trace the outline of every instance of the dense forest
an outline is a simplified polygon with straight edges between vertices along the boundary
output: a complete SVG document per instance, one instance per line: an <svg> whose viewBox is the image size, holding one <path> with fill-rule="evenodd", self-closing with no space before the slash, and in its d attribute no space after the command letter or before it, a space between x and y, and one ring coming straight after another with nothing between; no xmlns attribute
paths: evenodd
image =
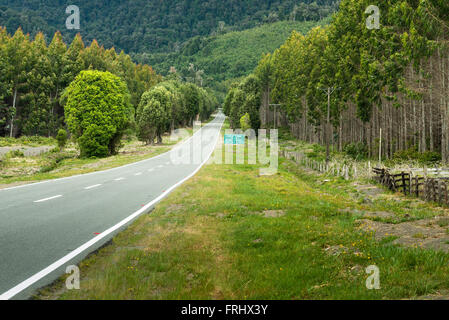
<svg viewBox="0 0 449 320"><path fill-rule="evenodd" d="M107 71L119 77L125 84L132 110L130 124L136 126L135 122L143 94L149 91L162 81L162 76L158 75L149 65L137 65L122 51L119 55L113 48L107 50L95 40L86 48L80 35L76 35L68 48L59 32L55 33L52 42L47 46L43 33L38 33L33 40L19 28L13 36L9 36L5 28L0 28L0 134L14 137L25 135L55 136L58 130L66 124L64 108L66 98L64 94L65 90L83 70ZM181 83L178 76L174 73L171 77L176 89L172 89L167 95L169 101L164 107L166 121L162 123L158 136L177 125L189 125L197 115L207 119L217 106L217 102L211 92L192 83Z"/></svg>
<svg viewBox="0 0 449 320"><path fill-rule="evenodd" d="M64 112L61 97L64 90L82 70L91 69L110 72L117 75L125 81L131 94L131 103L137 108L142 94L160 81L162 77L156 74L154 70L148 65L137 65L123 51L118 55L114 49L106 50L94 40L89 47L85 47L81 36L77 35L68 47L63 41L60 33L56 33L48 46L43 34L39 32L33 40L19 28L13 36L9 36L5 28L0 28L0 134L16 137L22 135L33 135L54 136L59 128L64 125Z"/></svg>
<svg viewBox="0 0 449 320"><path fill-rule="evenodd" d="M338 0L250 0L246 1L228 0L211 0L203 1L181 0L166 1L128 0L99 0L95 1L81 0L75 2L63 0L0 0L0 25L10 30L15 30L20 27L33 37L40 31L50 38L56 31L62 32L64 41L69 42L79 31L88 45L95 38L107 48L115 47L128 53L146 53L177 51L182 48L184 42L195 36L202 36L251 28L261 24L285 20L306 21L317 21L335 11L338 6ZM81 29L77 31L66 30L65 24L67 16L66 7L75 4L80 8L81 18Z"/></svg>
<svg viewBox="0 0 449 320"><path fill-rule="evenodd" d="M329 26L315 28L305 36L294 32L282 47L262 59L253 75L232 86L228 94L224 107L234 127L238 127L242 117L248 114L255 129L260 125L258 119L260 111L262 126L273 124L273 103L280 112L274 116L277 125L288 125L296 136L305 141L324 144L329 140L335 149L344 150L359 157L376 157L380 149L383 158L392 158L401 154L411 158L424 154L430 158L441 157L444 162L449 162L449 53L448 48L449 22L449 3L444 0L394 0L382 1L380 5L380 29L366 28L369 15L364 12L371 2L364 0L343 0L337 13Z"/></svg>
<svg viewBox="0 0 449 320"><path fill-rule="evenodd" d="M230 83L236 79L249 75L257 65L262 55L273 51L281 46L294 30L306 35L314 26L327 24L331 20L327 18L317 22L311 21L307 22L289 21L284 21L268 24L242 31L229 32L221 35L203 37L197 36L188 41L179 53L146 53L134 55L134 60L138 62L151 65L158 73L166 75L173 66L184 80L195 78L198 83L214 89L217 93L221 101L223 101Z"/></svg>

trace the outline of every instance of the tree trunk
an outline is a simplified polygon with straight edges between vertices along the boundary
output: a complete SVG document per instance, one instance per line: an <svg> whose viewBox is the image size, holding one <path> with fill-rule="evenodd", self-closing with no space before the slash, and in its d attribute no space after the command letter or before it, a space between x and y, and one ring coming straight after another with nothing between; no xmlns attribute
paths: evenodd
<svg viewBox="0 0 449 320"><path fill-rule="evenodd" d="M10 133L10 138L14 137L13 136L14 122L16 111L17 92L17 87L14 88L13 105L13 115L11 116Z"/></svg>

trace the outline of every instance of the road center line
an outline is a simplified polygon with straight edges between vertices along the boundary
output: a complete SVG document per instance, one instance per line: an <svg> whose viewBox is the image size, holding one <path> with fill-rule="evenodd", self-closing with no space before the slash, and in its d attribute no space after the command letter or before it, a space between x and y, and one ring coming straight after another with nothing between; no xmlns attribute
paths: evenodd
<svg viewBox="0 0 449 320"><path fill-rule="evenodd" d="M122 177L120 178L118 178L113 181L121 181L126 179Z"/></svg>
<svg viewBox="0 0 449 320"><path fill-rule="evenodd" d="M35 201L33 202L35 203L39 203L51 200L62 197L62 195L58 195L56 196L47 198Z"/></svg>
<svg viewBox="0 0 449 320"><path fill-rule="evenodd" d="M189 175L169 188L157 198L152 201L138 211L134 213L99 235L87 242L52 264L10 289L6 292L0 295L0 300L8 300L12 298L29 287L71 261L106 237L111 235L124 226L133 221L163 199L174 190L195 175L205 165L212 155L220 136L220 132L218 130L216 142L206 160L201 164Z"/></svg>
<svg viewBox="0 0 449 320"><path fill-rule="evenodd" d="M100 184L96 184L98 185L95 185L83 188L86 190L88 190L99 187L100 186L102 185Z"/></svg>
<svg viewBox="0 0 449 320"><path fill-rule="evenodd" d="M153 168L151 169L149 169L148 172L152 172L156 169Z"/></svg>
<svg viewBox="0 0 449 320"><path fill-rule="evenodd" d="M136 173L135 176L139 176L142 175L142 172L138 172L140 173Z"/></svg>

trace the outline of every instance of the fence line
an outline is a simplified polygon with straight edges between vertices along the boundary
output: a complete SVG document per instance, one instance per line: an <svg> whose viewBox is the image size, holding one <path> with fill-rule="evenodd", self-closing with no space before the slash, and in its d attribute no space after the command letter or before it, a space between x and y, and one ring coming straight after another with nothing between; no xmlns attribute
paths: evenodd
<svg viewBox="0 0 449 320"><path fill-rule="evenodd" d="M282 156L288 159L296 162L296 163L313 170L318 171L322 173L331 174L336 176L340 176L346 179L346 180L362 178L372 178L372 173L371 162L363 163L365 164L355 162L351 163L341 163L336 161L332 161L328 163L324 161L320 161L308 158L304 153L295 151L296 152L290 151L282 150Z"/></svg>
<svg viewBox="0 0 449 320"><path fill-rule="evenodd" d="M415 176L414 177L412 172L403 172L396 174L391 174L388 169L374 168L375 180L395 192L401 192L407 195L418 197L425 201L433 202L446 205L449 205L448 188L448 178L434 178Z"/></svg>
<svg viewBox="0 0 449 320"><path fill-rule="evenodd" d="M348 180L363 178L373 179L394 192L400 192L407 196L414 196L426 201L449 205L449 192L448 188L449 182L449 177L440 176L446 169L411 169L397 173L391 173L389 169L381 168L371 167L371 162L364 163L349 163L329 162L327 165L325 161L319 161L308 158L304 153L282 150L282 156L307 168L323 173L342 177ZM434 171L438 175L435 177L428 177ZM423 172L423 176L417 175L418 172Z"/></svg>

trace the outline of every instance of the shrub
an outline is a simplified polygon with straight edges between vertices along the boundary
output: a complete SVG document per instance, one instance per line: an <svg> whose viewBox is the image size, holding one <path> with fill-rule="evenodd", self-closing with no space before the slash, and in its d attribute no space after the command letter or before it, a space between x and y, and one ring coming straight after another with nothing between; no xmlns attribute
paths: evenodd
<svg viewBox="0 0 449 320"><path fill-rule="evenodd" d="M21 158L25 157L24 153L20 150L11 150L13 151L9 151L6 155L6 158Z"/></svg>
<svg viewBox="0 0 449 320"><path fill-rule="evenodd" d="M394 154L393 160L396 161L417 161L423 164L434 164L442 160L442 157L440 153L430 151L422 153L419 152L417 147L416 146L410 148L406 150L399 151Z"/></svg>
<svg viewBox="0 0 449 320"><path fill-rule="evenodd" d="M368 148L366 144L361 142L357 142L359 143L350 143L345 146L343 150L347 155L356 160L365 159L368 157Z"/></svg>
<svg viewBox="0 0 449 320"><path fill-rule="evenodd" d="M63 97L67 125L79 145L82 157L105 157L116 153L119 146L122 135L131 122L132 109L130 103L130 96L126 84L118 77L108 72L102 72L94 70L82 71L64 92Z"/></svg>
<svg viewBox="0 0 449 320"><path fill-rule="evenodd" d="M46 173L50 172L54 170L65 160L74 158L74 155L70 153L64 152L60 152L62 153L50 154L47 158L47 163L40 168L39 172L42 173Z"/></svg>
<svg viewBox="0 0 449 320"><path fill-rule="evenodd" d="M57 134L56 139L58 143L58 146L60 150L61 152L66 145L68 136L66 130L62 129L60 129Z"/></svg>

